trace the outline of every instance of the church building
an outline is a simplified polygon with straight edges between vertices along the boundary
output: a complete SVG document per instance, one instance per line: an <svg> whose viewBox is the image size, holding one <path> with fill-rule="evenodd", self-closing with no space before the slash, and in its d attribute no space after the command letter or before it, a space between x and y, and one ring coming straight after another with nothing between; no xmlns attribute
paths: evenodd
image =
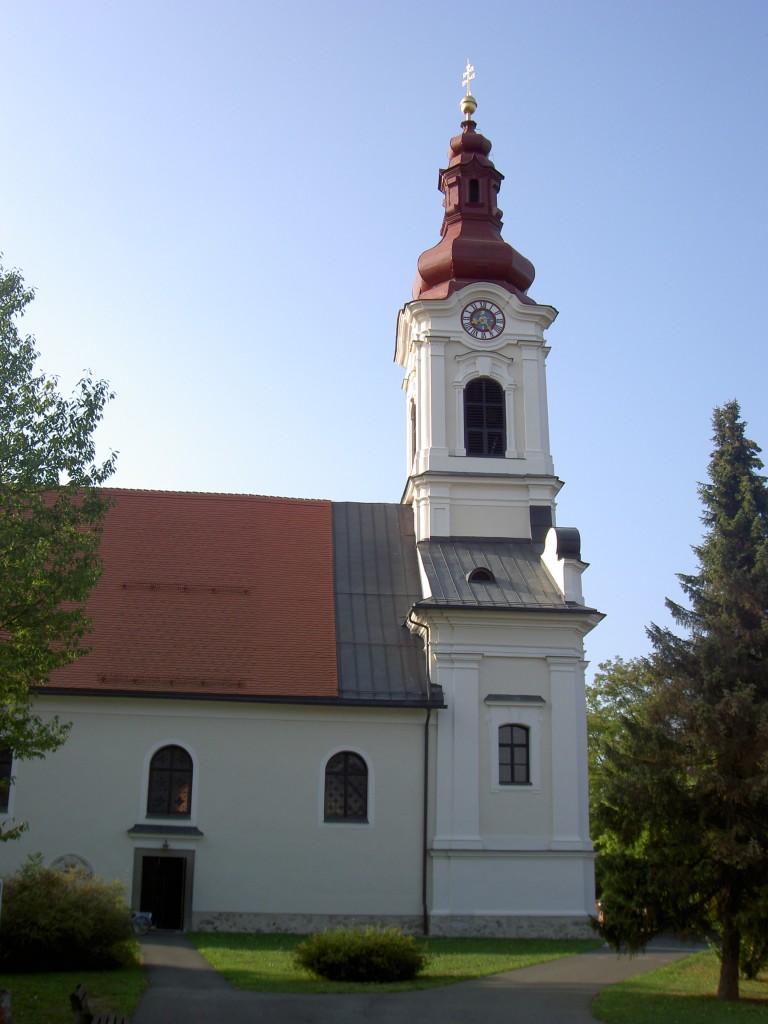
<svg viewBox="0 0 768 1024"><path fill-rule="evenodd" d="M491 142L476 130L474 98L467 93L461 104L464 119L439 178L444 214L440 242L420 255L412 297L398 315L395 359L404 372L407 477L400 503L369 504L258 496L113 489L102 542L103 575L88 604L93 623L89 654L55 673L36 698L37 713L73 723L65 744L42 760L14 763L5 814L29 825L19 841L0 844L0 875L9 875L38 850L47 864L73 865L124 884L131 907L151 912L157 928L307 932L342 923L379 923L437 935L582 936L594 907L593 850L589 836L583 639L602 617L582 597L579 533L556 525L557 478L549 445L545 333L558 313L528 296L534 266L502 238L498 196L503 178L490 159Z"/></svg>

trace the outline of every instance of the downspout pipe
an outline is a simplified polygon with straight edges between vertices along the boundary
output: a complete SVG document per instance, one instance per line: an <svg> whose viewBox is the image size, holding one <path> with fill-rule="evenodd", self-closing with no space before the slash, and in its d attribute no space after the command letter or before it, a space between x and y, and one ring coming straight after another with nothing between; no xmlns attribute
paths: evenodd
<svg viewBox="0 0 768 1024"><path fill-rule="evenodd" d="M422 931L425 936L430 935L430 920L428 902L428 875L429 859L428 836L429 812L429 733L432 707L428 704L426 708L426 715L424 725L423 762L423 800L422 823ZM425 632L426 639L425 648L428 695L431 691L431 681L429 667L429 629L426 623L420 623L412 617L413 609L408 614L407 622L409 626L417 626Z"/></svg>
<svg viewBox="0 0 768 1024"><path fill-rule="evenodd" d="M422 850L422 929L425 936L430 935L430 921L428 905L428 795L429 773L429 732L432 708L427 706L424 727L423 813Z"/></svg>

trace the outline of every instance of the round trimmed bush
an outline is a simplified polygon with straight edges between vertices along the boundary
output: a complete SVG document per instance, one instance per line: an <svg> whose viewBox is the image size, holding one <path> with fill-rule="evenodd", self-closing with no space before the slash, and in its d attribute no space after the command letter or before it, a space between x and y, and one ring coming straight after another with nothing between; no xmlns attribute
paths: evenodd
<svg viewBox="0 0 768 1024"><path fill-rule="evenodd" d="M117 968L137 962L136 943L122 887L119 882L108 883L101 879L87 877L83 872L45 867L40 856L34 856L4 884L2 914L0 918L0 969L7 972L38 972Z"/></svg>
<svg viewBox="0 0 768 1024"><path fill-rule="evenodd" d="M297 964L316 975L329 980L347 982L392 982L412 979L424 969L428 958L423 948L417 945L415 939L396 928L383 929L370 926L363 928L340 928L314 934L297 946L294 955Z"/></svg>

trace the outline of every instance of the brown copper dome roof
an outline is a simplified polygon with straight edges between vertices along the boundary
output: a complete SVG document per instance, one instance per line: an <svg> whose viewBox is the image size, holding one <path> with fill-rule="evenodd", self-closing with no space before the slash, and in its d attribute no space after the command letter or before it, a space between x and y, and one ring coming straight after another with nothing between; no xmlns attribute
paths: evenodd
<svg viewBox="0 0 768 1024"><path fill-rule="evenodd" d="M514 293L524 302L533 303L526 293L535 276L534 265L501 238L502 212L495 204L503 177L489 158L491 142L475 130L476 123L469 119L462 122L462 133L450 141L448 168L440 170L438 187L444 194L444 214L440 242L420 255L413 291L413 298L441 299L473 282L484 281L499 285Z"/></svg>

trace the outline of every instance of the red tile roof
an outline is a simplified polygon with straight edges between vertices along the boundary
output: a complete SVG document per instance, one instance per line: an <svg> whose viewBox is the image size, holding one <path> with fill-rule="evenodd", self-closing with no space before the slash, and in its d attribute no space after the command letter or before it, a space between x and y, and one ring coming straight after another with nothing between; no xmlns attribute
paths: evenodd
<svg viewBox="0 0 768 1024"><path fill-rule="evenodd" d="M332 510L331 502L243 495L111 490L114 504L107 516L102 545L104 573L88 604L93 623L89 654L51 676L50 687L95 691L210 696L301 698L336 698L338 691L333 581Z"/></svg>

